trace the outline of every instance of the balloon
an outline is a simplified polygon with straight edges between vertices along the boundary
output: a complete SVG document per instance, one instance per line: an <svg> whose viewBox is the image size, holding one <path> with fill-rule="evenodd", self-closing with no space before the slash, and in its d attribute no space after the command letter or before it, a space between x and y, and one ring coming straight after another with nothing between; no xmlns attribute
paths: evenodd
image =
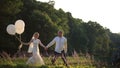
<svg viewBox="0 0 120 68"><path fill-rule="evenodd" d="M16 33L21 34L24 32L25 24L23 20L17 20L15 23Z"/></svg>
<svg viewBox="0 0 120 68"><path fill-rule="evenodd" d="M7 26L7 30L8 34L13 35L15 35L16 31L15 33L15 25L11 24Z"/></svg>

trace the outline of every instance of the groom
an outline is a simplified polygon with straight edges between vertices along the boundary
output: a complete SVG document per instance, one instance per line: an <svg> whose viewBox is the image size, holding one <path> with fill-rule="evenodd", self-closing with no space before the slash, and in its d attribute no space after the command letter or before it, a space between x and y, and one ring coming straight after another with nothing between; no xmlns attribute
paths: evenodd
<svg viewBox="0 0 120 68"><path fill-rule="evenodd" d="M54 56L52 60L52 64L54 64L56 60L60 55L65 65L68 66L66 59L65 53L67 53L67 39L63 36L63 32L62 31L58 31L58 36L57 36L46 46L46 50L54 44L55 44Z"/></svg>

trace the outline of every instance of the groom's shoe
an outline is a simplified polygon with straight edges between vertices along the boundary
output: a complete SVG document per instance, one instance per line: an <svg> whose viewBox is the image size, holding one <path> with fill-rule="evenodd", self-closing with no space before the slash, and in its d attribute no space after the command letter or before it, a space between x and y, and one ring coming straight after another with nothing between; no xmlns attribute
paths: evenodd
<svg viewBox="0 0 120 68"><path fill-rule="evenodd" d="M68 63L63 64L68 68L70 68L68 64Z"/></svg>
<svg viewBox="0 0 120 68"><path fill-rule="evenodd" d="M52 64L55 65L55 64L54 60L51 60Z"/></svg>
<svg viewBox="0 0 120 68"><path fill-rule="evenodd" d="M65 64L65 66L68 66L68 64Z"/></svg>
<svg viewBox="0 0 120 68"><path fill-rule="evenodd" d="M65 64L67 68L69 68L71 67L67 64Z"/></svg>

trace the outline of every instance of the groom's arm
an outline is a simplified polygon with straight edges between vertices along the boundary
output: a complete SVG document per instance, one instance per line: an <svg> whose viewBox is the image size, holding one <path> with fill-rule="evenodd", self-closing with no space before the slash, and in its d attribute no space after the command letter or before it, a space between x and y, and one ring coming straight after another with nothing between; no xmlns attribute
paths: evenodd
<svg viewBox="0 0 120 68"><path fill-rule="evenodd" d="M51 47L54 43L55 45L55 39L57 38L55 38L45 47L47 48Z"/></svg>

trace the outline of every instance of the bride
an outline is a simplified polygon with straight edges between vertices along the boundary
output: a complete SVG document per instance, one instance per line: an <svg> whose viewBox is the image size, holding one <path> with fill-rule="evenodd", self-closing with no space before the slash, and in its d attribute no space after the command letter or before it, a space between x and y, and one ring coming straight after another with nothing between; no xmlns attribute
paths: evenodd
<svg viewBox="0 0 120 68"><path fill-rule="evenodd" d="M26 63L27 64L41 65L44 65L44 62L41 56L40 57L39 49L38 45L40 44L44 49L45 47L38 38L39 38L39 33L37 32L36 31L33 35L33 37L29 43L20 42L25 45L31 45L29 44L33 43L32 53L32 57L30 57Z"/></svg>

